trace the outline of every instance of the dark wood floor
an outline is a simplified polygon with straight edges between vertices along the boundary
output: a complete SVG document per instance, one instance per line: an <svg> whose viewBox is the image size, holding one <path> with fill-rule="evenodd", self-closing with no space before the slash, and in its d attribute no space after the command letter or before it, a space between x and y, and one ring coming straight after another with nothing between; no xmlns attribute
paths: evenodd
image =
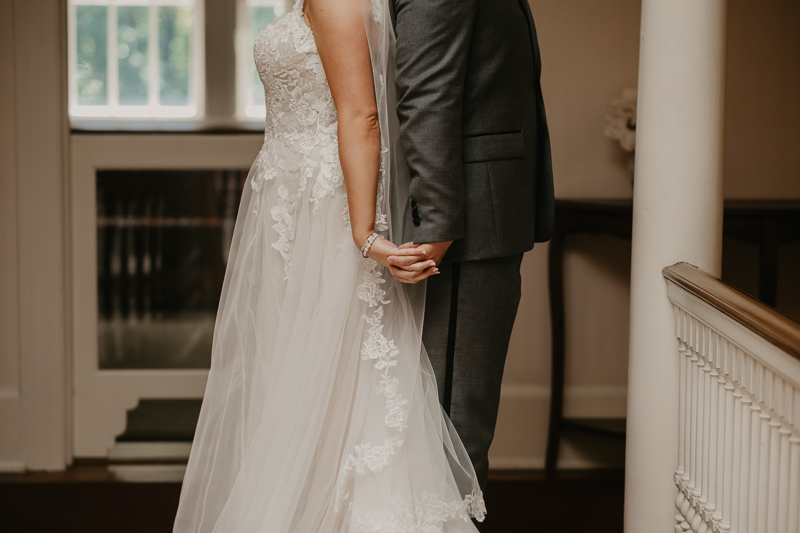
<svg viewBox="0 0 800 533"><path fill-rule="evenodd" d="M175 482L120 482L111 476L106 465L88 465L76 466L63 473L36 473L21 475L0 475L0 530L4 533L150 533L170 532L180 492L180 484ZM492 472L486 493L486 500L489 513L482 529L483 533L516 533L521 532L552 533L622 533L623 473L618 470L604 471L565 471L549 478L542 472Z"/></svg>

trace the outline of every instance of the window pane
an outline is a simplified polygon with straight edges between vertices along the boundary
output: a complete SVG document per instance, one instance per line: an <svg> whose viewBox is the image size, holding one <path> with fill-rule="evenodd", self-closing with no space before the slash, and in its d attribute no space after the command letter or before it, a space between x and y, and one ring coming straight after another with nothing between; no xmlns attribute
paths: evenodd
<svg viewBox="0 0 800 533"><path fill-rule="evenodd" d="M160 96L162 105L187 105L189 101L190 43L192 16L192 8L171 6L159 8L159 46L160 68Z"/></svg>
<svg viewBox="0 0 800 533"><path fill-rule="evenodd" d="M76 6L76 66L75 70L78 104L83 105L106 105L108 100L107 89L107 6Z"/></svg>
<svg viewBox="0 0 800 533"><path fill-rule="evenodd" d="M216 171L97 171L97 220L99 369L160 368L209 368L214 324L239 200L247 172L238 170Z"/></svg>
<svg viewBox="0 0 800 533"><path fill-rule="evenodd" d="M121 105L143 105L148 103L148 6L120 6L117 11L118 21L118 42L117 51L119 70L119 101Z"/></svg>

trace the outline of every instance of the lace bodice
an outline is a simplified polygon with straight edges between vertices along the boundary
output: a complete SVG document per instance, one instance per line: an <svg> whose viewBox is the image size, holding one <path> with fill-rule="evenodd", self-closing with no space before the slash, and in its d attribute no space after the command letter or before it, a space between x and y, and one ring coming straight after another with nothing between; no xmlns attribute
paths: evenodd
<svg viewBox="0 0 800 533"><path fill-rule="evenodd" d="M313 214L318 210L323 199L335 195L337 188L343 188L343 176L339 162L337 135L337 113L311 28L304 21L302 10L304 0L297 0L292 10L268 24L261 30L254 44L254 57L257 69L265 91L266 115L264 144L257 158L255 172L251 181L253 189L258 192L266 181L275 180L274 186L278 195L270 200L269 211L275 223L272 227L278 238L271 245L283 256L286 280L290 279L297 217L302 208L301 202L311 202ZM258 212L262 203L258 194L253 211ZM346 211L346 196L342 194L343 206ZM344 212L343 223L349 222Z"/></svg>
<svg viewBox="0 0 800 533"><path fill-rule="evenodd" d="M266 104L265 139L279 138L289 145L300 146L307 155L312 146L320 142L320 136L335 137L337 124L336 111L322 63L317 52L313 33L304 20L302 12L303 0L298 0L292 10L263 28L255 41L254 52L256 66L265 90Z"/></svg>

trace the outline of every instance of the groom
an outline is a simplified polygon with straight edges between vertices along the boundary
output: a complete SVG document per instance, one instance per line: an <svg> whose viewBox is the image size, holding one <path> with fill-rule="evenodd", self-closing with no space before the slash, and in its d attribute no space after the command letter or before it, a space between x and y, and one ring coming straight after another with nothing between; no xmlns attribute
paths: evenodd
<svg viewBox="0 0 800 533"><path fill-rule="evenodd" d="M411 233L406 239L425 246L442 273L428 278L423 340L435 372L441 401L471 457L483 489L488 471L488 453L496 424L505 359L520 297L520 265L523 253L551 236L553 229L554 197L549 135L540 83L541 62L535 27L527 0L389 0L397 39L396 80L401 143L412 178L410 189ZM412 282L419 268L401 257L393 257L392 273L401 281Z"/></svg>

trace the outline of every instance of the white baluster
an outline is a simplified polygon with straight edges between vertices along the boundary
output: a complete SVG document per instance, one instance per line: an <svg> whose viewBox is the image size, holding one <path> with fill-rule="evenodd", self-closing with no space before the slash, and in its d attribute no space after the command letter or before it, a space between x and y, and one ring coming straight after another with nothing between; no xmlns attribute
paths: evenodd
<svg viewBox="0 0 800 533"><path fill-rule="evenodd" d="M778 430L780 443L778 495L778 520L777 529L778 533L789 533L788 525L790 508L789 492L790 462L790 446L789 439L791 435L791 430L783 426ZM790 533L797 533L795 530Z"/></svg>
<svg viewBox="0 0 800 533"><path fill-rule="evenodd" d="M730 517L730 523L731 531L740 532L739 513L739 489L741 481L742 431L742 391L738 388L733 391L733 436L732 479L730 487L731 498Z"/></svg>
<svg viewBox="0 0 800 533"><path fill-rule="evenodd" d="M733 450L734 428L734 400L733 393L735 388L729 380L725 385L725 415L724 438L724 461L722 515L722 519L719 527L724 530L730 530L731 524L732 498Z"/></svg>
<svg viewBox="0 0 800 533"><path fill-rule="evenodd" d="M713 516L718 508L718 501L719 495L717 478L718 472L717 467L719 454L718 453L718 445L719 397L718 392L720 375L712 363L709 375L711 382L710 392L709 427L709 453L708 460L709 474L708 478L709 482L708 500L707 509Z"/></svg>
<svg viewBox="0 0 800 533"><path fill-rule="evenodd" d="M780 421L773 417L769 422L770 438L769 471L769 478L767 502L768 515L767 530L769 533L773 533L777 532L778 525L778 495L780 475L780 437L779 432L781 425Z"/></svg>
<svg viewBox="0 0 800 533"><path fill-rule="evenodd" d="M752 400L749 394L745 391L741 400L742 405L741 422L741 451L739 493L738 518L738 531L743 532L748 530L748 510L749 512L748 497L750 485L751 464L751 453L750 448L751 436Z"/></svg>
<svg viewBox="0 0 800 533"><path fill-rule="evenodd" d="M787 527L787 531L794 532L800 531L800 438L796 436L792 436L789 440L790 444L790 460L789 467L790 475L788 495L788 507L789 515Z"/></svg>
<svg viewBox="0 0 800 533"><path fill-rule="evenodd" d="M726 381L723 374L722 369L718 367L717 372L719 373L717 381L717 403L716 426L717 439L716 440L716 474L715 478L716 490L715 510L713 514L713 519L719 522L723 519L723 487L725 432L725 387Z"/></svg>
<svg viewBox="0 0 800 533"><path fill-rule="evenodd" d="M682 356L679 361L679 385L680 389L679 396L679 416L678 437L679 441L678 452L678 464L676 470L676 482L685 473L685 432L686 410L687 406L686 401L686 349L684 341L679 337L679 353ZM680 323L679 317L676 317L676 322Z"/></svg>
<svg viewBox="0 0 800 533"><path fill-rule="evenodd" d="M707 483L703 476L703 472L705 465L702 460L703 454L703 436L705 432L705 424L707 424L707 405L705 402L705 383L706 373L704 369L707 363L704 358L700 357L696 363L697 389L697 402L694 408L697 414L696 419L697 426L695 432L695 462L697 466L695 474L695 495L702 504L708 500L704 497L707 493ZM705 327L703 331L707 331Z"/></svg>
<svg viewBox="0 0 800 533"><path fill-rule="evenodd" d="M704 485L703 490L703 504L705 511L705 516L709 511L713 511L713 500L711 494L711 487L713 486L712 469L710 463L710 438L711 428L714 422L712 409L712 405L713 388L716 380L711 378L712 365L706 362L703 369L704 395L704 411L706 415L703 429L702 460Z"/></svg>
<svg viewBox="0 0 800 533"><path fill-rule="evenodd" d="M754 401L751 406L751 424L750 447L750 482L748 490L750 497L748 504L748 515L747 532L757 533L758 529L759 511L759 503L760 467L761 418L762 408Z"/></svg>
<svg viewBox="0 0 800 533"><path fill-rule="evenodd" d="M689 346L687 344L685 354L684 363L686 378L686 393L685 397L686 407L686 413L684 433L685 462L683 480L685 485L691 481L691 466L692 462L691 447L691 442L692 412L693 408L692 399L692 375L691 371L693 367L692 359L693 355Z"/></svg>
<svg viewBox="0 0 800 533"><path fill-rule="evenodd" d="M684 430L684 473L682 476L683 488L682 492L683 496L683 501L680 507L681 514L684 519L688 516L691 503L686 491L691 481L691 466L692 462L691 449L691 412L693 409L691 400L692 382L692 376L691 371L693 367L692 359L693 355L690 347L688 344L688 334L685 348L685 356L683 359L684 370L686 378L685 387L685 396L686 408ZM692 325L687 316L687 331Z"/></svg>
<svg viewBox="0 0 800 533"><path fill-rule="evenodd" d="M759 533L767 531L768 510L768 489L770 473L769 469L770 443L770 432L769 423L771 418L770 415L762 410L760 414L760 428L759 459L758 468L759 472L758 495L758 519L755 531Z"/></svg>
<svg viewBox="0 0 800 533"><path fill-rule="evenodd" d="M693 344L691 352L691 360L690 372L691 378L689 403L690 401L689 450L689 474L690 478L687 485L691 490L695 489L697 477L697 439L696 439L698 411L698 399L697 395L698 389L698 369L697 364L698 358L695 350L696 346Z"/></svg>

